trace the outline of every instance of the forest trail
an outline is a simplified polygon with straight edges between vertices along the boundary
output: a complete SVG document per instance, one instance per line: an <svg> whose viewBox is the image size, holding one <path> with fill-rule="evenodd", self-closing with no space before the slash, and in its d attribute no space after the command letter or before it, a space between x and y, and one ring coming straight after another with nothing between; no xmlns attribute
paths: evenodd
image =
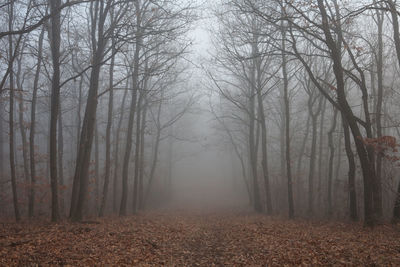
<svg viewBox="0 0 400 267"><path fill-rule="evenodd" d="M164 212L140 214L123 218L106 218L97 222L81 223L73 223L65 222L57 224L44 223L30 224L26 223L14 224L4 224L0 231L0 266L19 265L67 265L80 266L108 265L151 266L267 266L298 265L302 264L313 265L400 265L400 232L398 226L380 226L372 230L363 228L357 224L331 223L314 223L297 220L291 221L243 212L214 213L181 211L168 213Z"/></svg>

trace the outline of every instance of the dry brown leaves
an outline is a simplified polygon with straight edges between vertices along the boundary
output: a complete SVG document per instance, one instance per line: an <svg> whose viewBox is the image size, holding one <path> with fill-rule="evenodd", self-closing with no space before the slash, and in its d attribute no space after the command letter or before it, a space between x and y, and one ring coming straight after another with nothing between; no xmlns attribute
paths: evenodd
<svg viewBox="0 0 400 267"><path fill-rule="evenodd" d="M91 266L95 265L168 266L288 266L296 265L349 266L374 265L391 266L400 265L400 229L390 226L380 226L372 230L364 228L356 224L324 223L316 223L301 221L289 221L252 214L181 214L145 214L123 218L107 218L96 224L61 223L57 224L44 223L40 224L5 224L0 231L0 266L18 265L22 266L53 265Z"/></svg>

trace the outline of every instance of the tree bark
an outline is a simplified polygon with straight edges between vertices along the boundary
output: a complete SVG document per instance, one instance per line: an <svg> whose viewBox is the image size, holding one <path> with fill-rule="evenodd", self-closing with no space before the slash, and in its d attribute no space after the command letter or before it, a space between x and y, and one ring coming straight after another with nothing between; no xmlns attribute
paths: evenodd
<svg viewBox="0 0 400 267"><path fill-rule="evenodd" d="M106 6L104 6L104 1L95 2L95 10L92 10L97 21L98 16L98 23L95 23L92 19L92 31L91 29L93 48L93 66L91 72L89 86L89 90L84 118L80 138L73 184L73 191L71 205L71 219L75 221L81 221L83 218L84 205L86 201L89 181L88 176L90 157L92 147L94 130L96 117L98 88L99 86L99 77L104 56L104 52L106 41L104 34L104 28L105 22L110 6L109 1ZM96 27L97 29L97 39L96 36Z"/></svg>
<svg viewBox="0 0 400 267"><path fill-rule="evenodd" d="M95 190L94 188L95 194L94 201L96 214L99 210L99 202L100 198L99 189L100 182L99 157L99 137L97 119L95 120L94 139L94 149L95 175L94 184Z"/></svg>
<svg viewBox="0 0 400 267"><path fill-rule="evenodd" d="M127 79L126 87L124 93L121 106L120 109L120 115L116 131L115 137L116 143L115 142L114 158L115 164L114 168L113 189L113 209L115 213L118 211L117 194L118 190L118 172L120 164L119 163L119 149L120 135L124 113L125 101L126 101L129 85L129 79Z"/></svg>
<svg viewBox="0 0 400 267"><path fill-rule="evenodd" d="M293 190L292 176L291 163L291 155L290 148L291 150L290 141L290 102L288 89L289 83L287 71L287 62L285 53L286 47L285 41L286 39L286 32L282 21L282 28L281 32L282 36L282 70L283 82L285 114L285 135L286 151L285 155L286 161L287 188L288 200L288 216L291 220L294 216L294 211Z"/></svg>
<svg viewBox="0 0 400 267"><path fill-rule="evenodd" d="M43 42L45 30L43 27L39 36L38 45L38 54L37 63L33 85L32 99L31 110L31 118L29 140L30 164L30 173L31 177L30 186L29 202L28 207L28 215L30 218L34 216L35 198L36 174L35 149L35 140L36 118L36 114L37 94L41 68L42 62L43 46Z"/></svg>
<svg viewBox="0 0 400 267"><path fill-rule="evenodd" d="M318 181L318 188L317 190L318 194L318 198L317 202L319 207L317 208L321 208L323 205L322 196L323 192L322 188L323 188L322 184L323 180L322 177L326 175L323 175L323 167L322 169L323 161L323 156L324 136L324 128L325 116L326 104L326 100L324 97L322 107L320 119L319 132L319 136L318 161L318 175L317 173Z"/></svg>
<svg viewBox="0 0 400 267"><path fill-rule="evenodd" d="M14 129L14 76L13 63L13 59L10 59L9 65L10 70L9 77L10 96L9 113L9 151L10 163L11 181L13 196L13 201L15 218L17 222L20 221L20 216L18 203L17 188L16 174L15 157L15 143L14 136L15 138ZM11 32L14 18L14 2L9 3L9 16L8 20L9 24L9 29ZM9 37L9 52L10 58L13 53L13 45L12 34Z"/></svg>
<svg viewBox="0 0 400 267"><path fill-rule="evenodd" d="M399 65L400 65L400 41L399 24L397 12L396 3L392 0L386 0L386 2L389 8L391 15L393 27L393 37L396 50L396 53Z"/></svg>
<svg viewBox="0 0 400 267"><path fill-rule="evenodd" d="M373 193L373 188L375 177L375 171L374 164L371 160L371 154L368 147L364 143L361 132L358 126L351 108L346 98L345 91L345 87L343 70L341 58L341 54L331 34L325 6L323 0L318 0L318 6L321 13L322 21L322 28L326 39L326 43L329 49L333 63L333 68L336 80L338 101L341 111L349 125L351 131L355 142L358 156L360 160L364 183L364 208L365 226L374 226L376 222L374 216ZM367 101L364 94L363 102ZM369 108L364 105L364 109Z"/></svg>
<svg viewBox="0 0 400 267"><path fill-rule="evenodd" d="M329 154L328 173L328 189L327 187L328 195L328 207L327 212L329 217L331 217L333 213L332 194L332 190L333 172L333 168L335 149L333 137L333 134L336 128L338 110L334 109L333 119L331 127L328 133Z"/></svg>
<svg viewBox="0 0 400 267"><path fill-rule="evenodd" d="M59 109L58 130L58 164L59 182L60 186L64 186L64 173L63 160L64 146L63 127L61 107L61 103L60 102ZM60 212L61 214L65 214L64 196L63 191L60 190L59 194L60 204Z"/></svg>
<svg viewBox="0 0 400 267"><path fill-rule="evenodd" d="M161 135L161 130L162 132L160 119L162 112L162 107L163 101L164 89L161 89L161 98L158 107L157 112L156 133L155 141L152 160L149 178L149 181L146 190L145 198L145 202L147 202L149 197L152 185L154 178L155 171L158 159L158 154L159 146Z"/></svg>
<svg viewBox="0 0 400 267"><path fill-rule="evenodd" d="M141 22L140 5L139 1L134 1L137 16L136 17L136 22L137 28L135 36L136 40L133 64L132 83L133 92L132 95L128 124L127 139L125 153L123 162L122 177L122 192L120 210L119 214L122 216L127 215L128 179L128 171L130 155L131 153L134 118L136 110L138 88L139 66L142 37L141 34Z"/></svg>
<svg viewBox="0 0 400 267"><path fill-rule="evenodd" d="M312 135L311 147L309 167L308 184L308 208L307 212L309 216L312 216L314 212L313 205L314 207L314 183L315 167L316 159L317 137L317 124L318 116L321 110L323 100L321 96L316 96L310 95L308 102L308 109L311 117ZM319 101L317 109L315 113L313 111L313 104L319 97Z"/></svg>
<svg viewBox="0 0 400 267"><path fill-rule="evenodd" d="M61 0L49 0L50 8L52 16L51 17L50 41L53 69L51 100L50 128L49 137L50 163L49 167L50 171L50 177L52 197L51 219L54 222L59 220L58 188L57 165L57 123L60 107L60 31L61 27L60 16L60 12Z"/></svg>
<svg viewBox="0 0 400 267"><path fill-rule="evenodd" d="M272 215L272 208L270 187L269 176L268 164L267 143L267 135L266 120L264 110L263 100L261 90L262 90L261 85L261 77L262 73L261 72L260 59L257 57L259 53L256 40L253 45L253 64L255 65L256 75L256 90L258 105L258 121L261 127L261 146L262 158L261 162L263 170L264 185L265 189L266 205L266 211L268 215Z"/></svg>
<svg viewBox="0 0 400 267"><path fill-rule="evenodd" d="M382 11L376 10L376 16L377 20L376 21L378 28L378 40L377 63L377 90L376 113L376 123L377 137L378 139L382 137L382 114L383 92L383 29L384 15ZM376 160L376 187L374 191L374 199L375 211L377 218L381 218L383 214L382 205L382 164L383 156L382 152L378 150Z"/></svg>
<svg viewBox="0 0 400 267"><path fill-rule="evenodd" d="M393 207L393 212L392 223L395 224L399 222L400 222L400 181L398 184L397 192L395 200L394 209Z"/></svg>
<svg viewBox="0 0 400 267"><path fill-rule="evenodd" d="M349 130L349 126L343 115L342 116L342 123L344 132L345 146L346 155L348 160L349 169L348 174L348 183L350 206L349 205L350 210L349 211L351 220L356 221L358 220L357 203L357 199L355 179L355 173L356 169L354 155L351 146L350 134Z"/></svg>
<svg viewBox="0 0 400 267"><path fill-rule="evenodd" d="M297 176L297 194L299 197L302 193L303 188L303 178L302 163L308 138L310 131L310 119L311 117L308 113L307 117L306 128L304 133L304 137L301 144L300 153L298 157L296 170Z"/></svg>
<svg viewBox="0 0 400 267"><path fill-rule="evenodd" d="M141 115L143 107L142 108L143 94L143 90L140 94L137 106L136 119L136 133L135 139L136 137L135 148L135 163L134 174L133 195L133 212L135 215L136 211L137 213L139 196L138 197L139 179L140 157L141 157L140 152L141 135L140 130L141 132Z"/></svg>
<svg viewBox="0 0 400 267"><path fill-rule="evenodd" d="M260 197L258 182L257 167L257 160L255 136L255 101L254 97L255 93L255 70L253 65L251 72L250 92L249 97L249 137L249 157L251 168L251 172L253 183L253 202L255 212L262 212L262 207Z"/></svg>
<svg viewBox="0 0 400 267"><path fill-rule="evenodd" d="M103 191L100 208L99 215L101 217L103 217L106 206L108 194L108 190L110 177L111 167L111 131L113 116L113 76L114 72L115 56L112 56L111 60L109 72L110 72L109 83L109 89L108 110L106 132L106 136L105 167L104 182ZM116 51L115 50L115 38L113 32L112 35L111 43L112 49L112 54L115 55ZM111 19L113 16L111 12Z"/></svg>
<svg viewBox="0 0 400 267"><path fill-rule="evenodd" d="M19 125L20 132L22 144L23 171L25 182L25 189L24 191L25 197L29 197L29 188L28 188L30 177L29 171L28 144L26 131L26 127L24 119L24 112L25 106L24 104L23 85L21 81L22 63L22 55L19 57L17 57L17 64L16 83L19 93L18 105ZM25 46L25 40L24 42L19 53L23 54Z"/></svg>
<svg viewBox="0 0 400 267"><path fill-rule="evenodd" d="M144 195L144 178L145 158L145 131L146 127L147 107L148 103L146 101L143 106L143 110L142 114L141 123L142 124L141 129L140 136L141 134L140 141L141 139L140 146L140 153L139 172L139 182L138 205L139 209L143 211L145 202ZM146 88L146 86L143 87Z"/></svg>

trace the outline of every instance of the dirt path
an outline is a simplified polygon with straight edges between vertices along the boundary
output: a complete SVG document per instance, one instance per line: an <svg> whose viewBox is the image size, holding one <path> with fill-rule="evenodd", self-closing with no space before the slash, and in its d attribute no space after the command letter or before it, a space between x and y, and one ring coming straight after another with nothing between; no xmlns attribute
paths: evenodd
<svg viewBox="0 0 400 267"><path fill-rule="evenodd" d="M26 224L5 224L0 231L0 266L19 265L86 265L173 266L248 266L317 265L386 265L400 265L400 229L389 226L381 226L371 231L358 225L331 223L312 223L301 221L287 221L260 215L231 213L227 214L186 214L180 213L160 214L145 214L123 218L107 218L95 224L82 224L66 223L54 224L44 223L32 225Z"/></svg>

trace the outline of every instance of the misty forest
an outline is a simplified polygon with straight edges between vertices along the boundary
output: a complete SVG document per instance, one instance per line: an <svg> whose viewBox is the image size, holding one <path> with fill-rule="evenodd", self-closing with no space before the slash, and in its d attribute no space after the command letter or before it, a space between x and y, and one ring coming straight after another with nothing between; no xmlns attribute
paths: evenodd
<svg viewBox="0 0 400 267"><path fill-rule="evenodd" d="M0 266L67 265L71 266L118 265L133 266L342 266L400 266L400 155L398 151L400 134L400 2L395 0L17 0L0 0Z"/></svg>

